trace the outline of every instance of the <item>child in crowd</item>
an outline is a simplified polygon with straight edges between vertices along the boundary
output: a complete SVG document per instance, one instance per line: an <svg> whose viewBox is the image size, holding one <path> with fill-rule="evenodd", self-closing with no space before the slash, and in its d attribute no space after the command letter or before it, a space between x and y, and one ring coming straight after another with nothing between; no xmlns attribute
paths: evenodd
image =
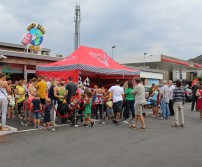
<svg viewBox="0 0 202 167"><path fill-rule="evenodd" d="M150 96L151 98L153 109L153 116L151 117L157 117L158 115L158 101L157 103L158 99L158 92L159 94L158 90L158 86L156 85L155 84L153 91Z"/></svg>
<svg viewBox="0 0 202 167"><path fill-rule="evenodd" d="M88 127L88 120L91 124L91 128L92 127L96 124L95 123L94 121L90 119L91 115L91 111L92 101L92 92L88 91L86 94L86 96L84 100L85 109L84 112L84 116L85 120L84 121L84 125L82 126L87 127Z"/></svg>
<svg viewBox="0 0 202 167"><path fill-rule="evenodd" d="M40 126L40 120L42 108L42 104L41 104L39 95L37 94L36 94L34 99L33 99L31 104L31 108L33 108L34 122L34 126L35 128L39 128Z"/></svg>
<svg viewBox="0 0 202 167"><path fill-rule="evenodd" d="M8 112L8 118L12 117L13 119L15 117L14 113L15 101L14 93L12 90L8 96L9 101Z"/></svg>
<svg viewBox="0 0 202 167"><path fill-rule="evenodd" d="M110 95L107 99L106 105L107 109L106 111L107 113L108 119L112 119L113 115L113 103L111 97L110 99Z"/></svg>
<svg viewBox="0 0 202 167"><path fill-rule="evenodd" d="M51 103L51 99L49 98L46 99L46 104L44 106L44 125L43 125L45 129L47 124L47 129L50 129L50 116L52 107Z"/></svg>
<svg viewBox="0 0 202 167"><path fill-rule="evenodd" d="M23 102L23 119L22 117L21 125L23 125L27 126L29 124L30 120L30 106L29 95L27 94L25 94L25 100Z"/></svg>

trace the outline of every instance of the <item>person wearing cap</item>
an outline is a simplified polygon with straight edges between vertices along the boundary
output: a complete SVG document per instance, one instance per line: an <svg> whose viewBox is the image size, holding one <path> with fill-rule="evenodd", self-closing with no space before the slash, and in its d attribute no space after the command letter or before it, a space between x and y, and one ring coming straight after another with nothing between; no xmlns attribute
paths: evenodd
<svg viewBox="0 0 202 167"><path fill-rule="evenodd" d="M112 86L105 95L105 97L107 96L111 93L112 93L113 103L114 118L113 123L115 123L117 126L119 123L122 110L123 99L124 95L124 90L121 86L120 88L120 80L116 80L116 85Z"/></svg>

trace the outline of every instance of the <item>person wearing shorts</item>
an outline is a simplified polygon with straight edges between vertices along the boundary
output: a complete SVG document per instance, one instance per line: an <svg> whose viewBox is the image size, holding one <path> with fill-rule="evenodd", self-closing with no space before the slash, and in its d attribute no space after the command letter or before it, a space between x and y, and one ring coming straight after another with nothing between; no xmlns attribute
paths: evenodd
<svg viewBox="0 0 202 167"><path fill-rule="evenodd" d="M143 115L142 116L143 107L146 103L145 96L145 89L142 83L141 84L141 80L140 78L136 78L135 80L136 84L136 88L135 86L133 93L135 94L135 115L134 124L130 127L132 128L136 128L138 121L139 119L141 123L142 124L141 129L146 129L146 128Z"/></svg>
<svg viewBox="0 0 202 167"><path fill-rule="evenodd" d="M33 99L31 104L31 108L33 108L34 123L35 128L39 128L40 126L40 120L42 108L42 104L41 104L39 95L37 94L36 94L34 99Z"/></svg>
<svg viewBox="0 0 202 167"><path fill-rule="evenodd" d="M116 85L111 87L108 91L106 95L106 96L110 94L111 93L112 93L113 99L113 105L114 117L113 124L114 122L117 126L119 123L122 110L123 99L124 95L124 90L121 86L120 88L120 80L116 80Z"/></svg>
<svg viewBox="0 0 202 167"><path fill-rule="evenodd" d="M107 107L106 111L108 119L111 119L113 116L113 103L110 97L109 96L107 100L108 100L106 103L106 107Z"/></svg>
<svg viewBox="0 0 202 167"><path fill-rule="evenodd" d="M158 92L159 94L158 90L158 86L156 84L153 91L153 93L149 96L153 99L151 99L153 108L153 117L157 117L158 111L158 101L157 103L158 97Z"/></svg>

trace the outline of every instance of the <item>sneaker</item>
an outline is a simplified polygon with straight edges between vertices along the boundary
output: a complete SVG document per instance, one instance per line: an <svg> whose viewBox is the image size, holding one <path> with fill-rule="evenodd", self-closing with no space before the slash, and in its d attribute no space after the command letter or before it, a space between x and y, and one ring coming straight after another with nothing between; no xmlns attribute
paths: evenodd
<svg viewBox="0 0 202 167"><path fill-rule="evenodd" d="M28 124L26 123L23 125L28 126Z"/></svg>
<svg viewBox="0 0 202 167"><path fill-rule="evenodd" d="M184 124L181 124L180 127L184 127Z"/></svg>
<svg viewBox="0 0 202 167"><path fill-rule="evenodd" d="M95 125L95 121L94 121L91 123L91 127L93 127Z"/></svg>
<svg viewBox="0 0 202 167"><path fill-rule="evenodd" d="M175 124L170 127L173 127L178 128L178 126L179 125Z"/></svg>
<svg viewBox="0 0 202 167"><path fill-rule="evenodd" d="M129 123L128 120L125 120L122 122L128 124Z"/></svg>
<svg viewBox="0 0 202 167"><path fill-rule="evenodd" d="M35 126L35 129L38 129L38 126Z"/></svg>
<svg viewBox="0 0 202 167"><path fill-rule="evenodd" d="M116 125L117 121L118 120L113 120L113 124L114 122Z"/></svg>
<svg viewBox="0 0 202 167"><path fill-rule="evenodd" d="M87 124L83 124L82 127L88 127L88 125Z"/></svg>
<svg viewBox="0 0 202 167"><path fill-rule="evenodd" d="M22 122L21 120L21 125L24 126L23 120Z"/></svg>

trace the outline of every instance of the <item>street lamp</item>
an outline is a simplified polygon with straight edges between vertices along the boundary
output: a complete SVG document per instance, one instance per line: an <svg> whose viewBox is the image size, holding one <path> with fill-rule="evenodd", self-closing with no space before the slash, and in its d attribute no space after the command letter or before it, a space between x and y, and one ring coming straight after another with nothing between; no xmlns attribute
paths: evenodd
<svg viewBox="0 0 202 167"><path fill-rule="evenodd" d="M147 55L147 53L144 53L144 69L145 67L145 55Z"/></svg>
<svg viewBox="0 0 202 167"><path fill-rule="evenodd" d="M113 49L117 46L112 46L112 60L113 58Z"/></svg>

